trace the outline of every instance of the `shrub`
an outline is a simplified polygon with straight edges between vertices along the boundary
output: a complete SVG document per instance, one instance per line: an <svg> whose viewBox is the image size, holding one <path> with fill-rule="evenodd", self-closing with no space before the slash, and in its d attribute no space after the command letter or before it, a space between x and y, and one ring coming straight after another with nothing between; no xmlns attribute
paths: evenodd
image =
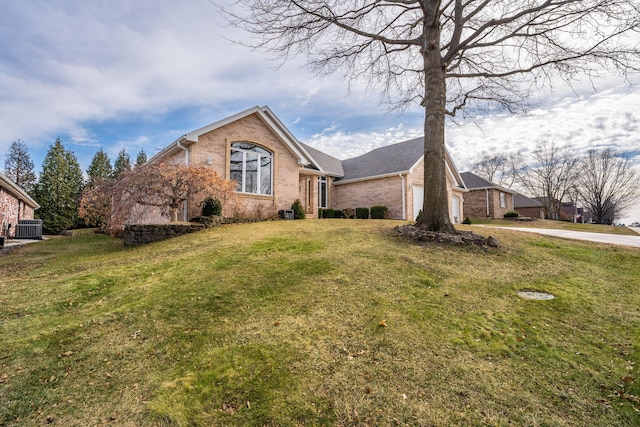
<svg viewBox="0 0 640 427"><path fill-rule="evenodd" d="M324 210L323 208L319 208L318 210L318 214L317 215L318 219L320 219L325 218L324 214Z"/></svg>
<svg viewBox="0 0 640 427"><path fill-rule="evenodd" d="M324 218L333 218L334 212L334 210L329 208L324 210Z"/></svg>
<svg viewBox="0 0 640 427"><path fill-rule="evenodd" d="M345 218L350 219L354 219L355 217L355 209L351 208L347 208L342 210L342 217Z"/></svg>
<svg viewBox="0 0 640 427"><path fill-rule="evenodd" d="M296 199L292 205L291 208L294 212L294 219L305 219L306 215L303 207L299 199Z"/></svg>
<svg viewBox="0 0 640 427"><path fill-rule="evenodd" d="M372 220L373 219L385 219L387 215L387 207L385 206L372 206L370 210Z"/></svg>
<svg viewBox="0 0 640 427"><path fill-rule="evenodd" d="M342 211L340 210L334 210L333 213L333 218L338 218L338 219L343 217L342 215Z"/></svg>
<svg viewBox="0 0 640 427"><path fill-rule="evenodd" d="M356 208L355 210L357 220L358 219L368 219L369 217L369 209L367 208Z"/></svg>
<svg viewBox="0 0 640 427"><path fill-rule="evenodd" d="M471 225L472 223L469 217L467 217L463 220L462 224Z"/></svg>
<svg viewBox="0 0 640 427"><path fill-rule="evenodd" d="M220 216L222 212L222 203L220 200L209 197L204 200L202 208L202 217L216 216Z"/></svg>
<svg viewBox="0 0 640 427"><path fill-rule="evenodd" d="M519 217L519 213L515 211L509 211L504 214L504 218L517 218Z"/></svg>
<svg viewBox="0 0 640 427"><path fill-rule="evenodd" d="M419 212L416 218L416 222L419 223L421 221L422 217L422 210L419 210Z"/></svg>

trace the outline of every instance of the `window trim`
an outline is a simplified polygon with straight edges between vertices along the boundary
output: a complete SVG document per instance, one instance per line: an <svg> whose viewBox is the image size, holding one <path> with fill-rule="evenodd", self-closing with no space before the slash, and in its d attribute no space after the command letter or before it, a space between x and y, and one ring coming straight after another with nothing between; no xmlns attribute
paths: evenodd
<svg viewBox="0 0 640 427"><path fill-rule="evenodd" d="M240 172L241 176L241 181L236 180L238 184L237 192L244 195L251 195L273 197L274 191L274 163L275 155L274 151L260 144L250 141L234 141L229 144L229 179L235 179L231 177L232 172ZM256 192L247 191L247 158L249 154L255 156L256 166ZM263 178L262 169L262 159L270 159L269 165L269 188L268 193L262 191L262 182ZM242 156L241 171L233 171L231 167L232 156L234 152L240 153ZM233 147L237 144L243 144L252 146L250 149L245 148ZM267 152L268 154L262 153L252 148L258 148Z"/></svg>
<svg viewBox="0 0 640 427"><path fill-rule="evenodd" d="M328 208L328 180L326 176L318 177L318 207L323 209ZM322 190L322 186L324 186L324 193Z"/></svg>

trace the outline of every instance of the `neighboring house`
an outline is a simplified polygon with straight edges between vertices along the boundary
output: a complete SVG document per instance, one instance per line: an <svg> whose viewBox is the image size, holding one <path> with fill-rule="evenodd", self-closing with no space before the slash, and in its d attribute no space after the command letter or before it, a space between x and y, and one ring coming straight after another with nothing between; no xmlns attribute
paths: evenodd
<svg viewBox="0 0 640 427"><path fill-rule="evenodd" d="M353 159L339 160L297 140L268 107L256 106L182 136L150 159L148 163L181 164L210 167L226 178L237 181L240 215L249 216L270 216L280 210L289 209L296 199L300 199L309 218L317 217L318 208L344 209L380 205L387 206L389 219L415 219L421 208L424 185L423 174L423 143L421 138L383 147ZM452 221L459 222L462 217L464 184L447 152L447 180ZM200 215L200 207L190 202L184 209L181 220Z"/></svg>
<svg viewBox="0 0 640 427"><path fill-rule="evenodd" d="M545 219L545 209L543 205L538 201L534 199L530 198L518 193L514 193L514 210L518 212L521 216L539 219Z"/></svg>
<svg viewBox="0 0 640 427"><path fill-rule="evenodd" d="M593 219L592 213L583 208L577 207L576 203L570 202L562 202L562 205L560 215L560 219L571 222L587 223L591 223Z"/></svg>
<svg viewBox="0 0 640 427"><path fill-rule="evenodd" d="M25 191L4 174L0 173L0 236L13 237L15 234L15 228L19 220L26 220L34 218L34 211L40 207Z"/></svg>
<svg viewBox="0 0 640 427"><path fill-rule="evenodd" d="M465 215L474 218L503 218L505 213L514 210L514 201L513 199L514 191L507 189L470 172L463 172L461 176L469 193L465 197Z"/></svg>

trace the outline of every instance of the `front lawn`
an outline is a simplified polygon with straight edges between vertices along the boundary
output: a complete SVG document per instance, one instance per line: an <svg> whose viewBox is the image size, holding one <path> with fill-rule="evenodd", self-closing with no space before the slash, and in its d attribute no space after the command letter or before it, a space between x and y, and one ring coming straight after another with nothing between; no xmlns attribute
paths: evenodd
<svg viewBox="0 0 640 427"><path fill-rule="evenodd" d="M120 241L87 232L26 246L0 258L0 426L47 425L72 426L103 425L132 426L389 426L396 425L433 426L627 426L640 424L640 384L637 379L640 360L640 250L556 239L506 230L465 228L499 237L502 246L498 249L420 246L395 236L391 229L400 221L337 220L269 222L229 226L138 247L124 247ZM558 297L550 301L524 300L515 293L521 290L544 291Z"/></svg>

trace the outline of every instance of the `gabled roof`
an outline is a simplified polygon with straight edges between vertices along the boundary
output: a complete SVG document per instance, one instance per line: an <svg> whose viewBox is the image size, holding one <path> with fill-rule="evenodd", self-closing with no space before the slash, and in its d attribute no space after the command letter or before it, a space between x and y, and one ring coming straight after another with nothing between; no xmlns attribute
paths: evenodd
<svg viewBox="0 0 640 427"><path fill-rule="evenodd" d="M342 163L344 174L343 178L337 181L336 184L344 183L394 175L402 173L409 173L424 157L424 138L420 137L402 142L381 147L354 158L343 160ZM447 170L451 173L456 185L461 188L465 188L464 183L447 150L446 155Z"/></svg>
<svg viewBox="0 0 640 427"><path fill-rule="evenodd" d="M288 130L268 107L263 107L255 106L248 109L183 135L151 158L147 163L152 163L166 155L181 150L185 147L197 142L200 136L243 118L256 113L275 135L277 135L298 158L298 163L302 165L307 165L310 161L300 143Z"/></svg>
<svg viewBox="0 0 640 427"><path fill-rule="evenodd" d="M20 187L8 177L2 173L0 173L0 186L19 200L30 206L31 208L36 209L40 208L40 205L36 202Z"/></svg>
<svg viewBox="0 0 640 427"><path fill-rule="evenodd" d="M513 193L514 210L516 208L540 207L544 206L538 201L518 193Z"/></svg>
<svg viewBox="0 0 640 427"><path fill-rule="evenodd" d="M465 172L460 174L467 189L471 190L492 189L497 189L503 192L515 194L515 192L492 182L485 179L471 172Z"/></svg>

